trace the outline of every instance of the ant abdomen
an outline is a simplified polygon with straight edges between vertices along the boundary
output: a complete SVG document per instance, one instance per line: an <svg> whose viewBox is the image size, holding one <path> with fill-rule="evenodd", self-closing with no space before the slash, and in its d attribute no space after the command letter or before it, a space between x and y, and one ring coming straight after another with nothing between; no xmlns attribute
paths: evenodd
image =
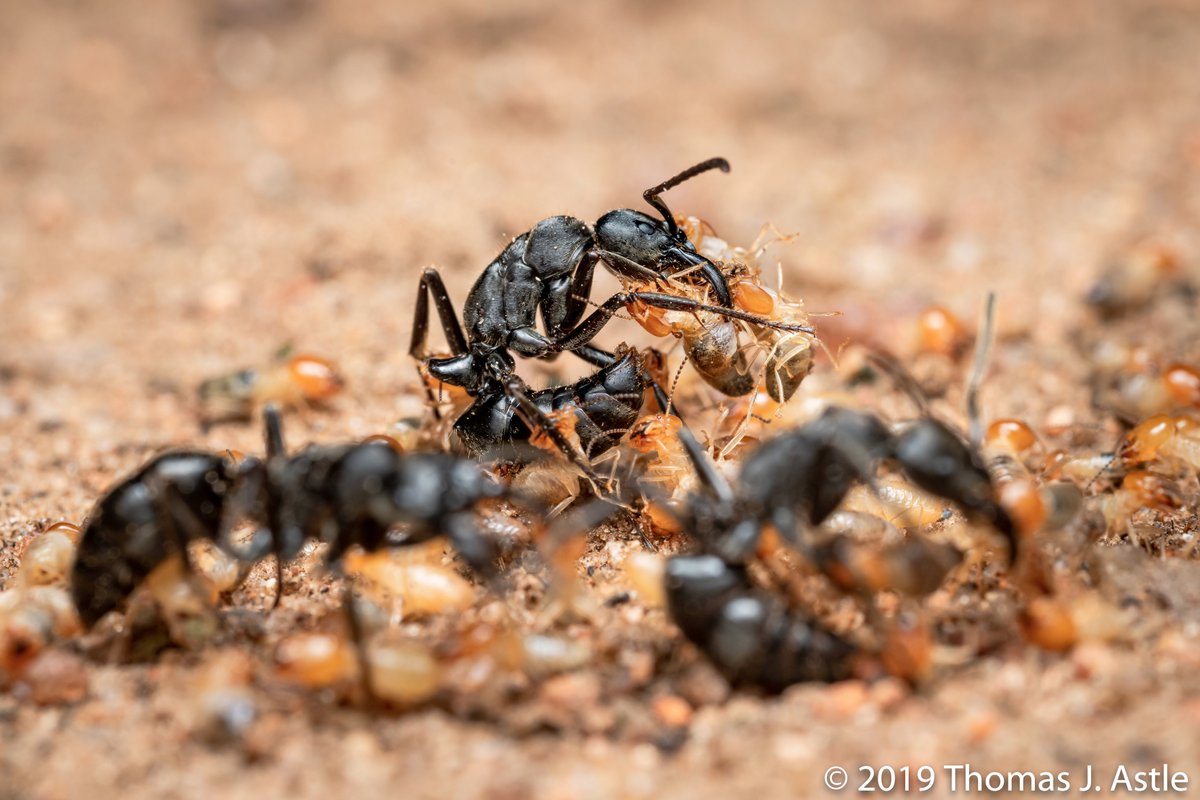
<svg viewBox="0 0 1200 800"><path fill-rule="evenodd" d="M214 537L219 529L223 507L233 479L233 464L222 456L199 452L174 452L158 456L103 497L84 524L71 574L71 592L85 627L91 627L109 612L120 608L136 588L172 554L181 554L189 540Z"/></svg>
<svg viewBox="0 0 1200 800"><path fill-rule="evenodd" d="M675 622L689 639L701 648L726 677L735 684L754 684L770 691L780 691L793 683L813 681L835 681L849 676L856 648L845 640L766 594L753 589L744 570L730 565L714 555L675 556L668 562L666 570L666 591L668 607Z"/></svg>

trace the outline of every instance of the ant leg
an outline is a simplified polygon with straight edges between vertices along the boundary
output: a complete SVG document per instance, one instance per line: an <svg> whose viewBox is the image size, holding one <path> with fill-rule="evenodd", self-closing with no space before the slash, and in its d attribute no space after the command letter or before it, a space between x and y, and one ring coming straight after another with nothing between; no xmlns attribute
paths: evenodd
<svg viewBox="0 0 1200 800"><path fill-rule="evenodd" d="M449 515L443 519L441 527L455 550L472 569L475 573L485 580L490 589L499 594L503 593L504 589L498 577L496 562L499 554L494 541L483 534L475 523L472 512L457 512Z"/></svg>
<svg viewBox="0 0 1200 800"><path fill-rule="evenodd" d="M621 292L612 296L574 329L563 334L553 342L555 349L562 351L573 351L590 342L619 310L631 302L638 301L650 306L669 310L710 313L729 319L735 319L768 328L790 332L814 333L814 329L810 326L772 320L735 309L705 304L688 298L658 292Z"/></svg>
<svg viewBox="0 0 1200 800"><path fill-rule="evenodd" d="M349 580L343 575L343 608L346 614L347 625L359 664L359 672L360 684L366 704L372 709L378 705L378 697L375 692L371 665L369 659L364 627L357 608L355 594Z"/></svg>
<svg viewBox="0 0 1200 800"><path fill-rule="evenodd" d="M576 349L570 351L584 362L601 369L612 365L617 360L615 354L592 345L583 345Z"/></svg>
<svg viewBox="0 0 1200 800"><path fill-rule="evenodd" d="M538 429L544 432L561 452L579 468L591 485L599 491L601 480L591 467L587 460L561 433L554 424L530 397L520 379L514 376L504 386L505 393L516 401L520 415L531 430Z"/></svg>
<svg viewBox="0 0 1200 800"><path fill-rule="evenodd" d="M410 355L419 360L424 360L429 320L428 300L431 295L448 344L454 356L467 352L468 346L454 306L449 296L443 280L435 268L425 268L419 282L413 318L413 325L409 351Z"/></svg>
<svg viewBox="0 0 1200 800"><path fill-rule="evenodd" d="M269 460L286 455L282 427L281 416L279 408L275 403L268 403L263 410L264 431L267 460Z"/></svg>
<svg viewBox="0 0 1200 800"><path fill-rule="evenodd" d="M732 503L734 499L733 491L729 484L716 470L689 429L683 428L678 433L678 437L687 455L693 466L702 485L708 490L722 503Z"/></svg>
<svg viewBox="0 0 1200 800"><path fill-rule="evenodd" d="M431 293L448 344L454 355L460 355L467 352L468 348L456 311L450 299L444 283L436 269L426 268L420 278L413 317L413 327L410 341L409 354L419 362L417 368L419 380L424 389L435 419L440 420L442 416L434 393L420 367L420 363L427 360L426 349L429 318L428 298Z"/></svg>
<svg viewBox="0 0 1200 800"><path fill-rule="evenodd" d="M726 159L719 157L715 157L699 163L685 170L663 182L644 191L643 199L662 215L670 233L674 234L678 229L674 216L661 197L663 193L694 177L714 169L719 169L727 174L730 170L730 165Z"/></svg>
<svg viewBox="0 0 1200 800"><path fill-rule="evenodd" d="M596 252L587 252L572 274L553 279L546 282L546 291L541 306L542 316L545 329L552 338L576 326L583 317L591 294L595 269L600 260Z"/></svg>

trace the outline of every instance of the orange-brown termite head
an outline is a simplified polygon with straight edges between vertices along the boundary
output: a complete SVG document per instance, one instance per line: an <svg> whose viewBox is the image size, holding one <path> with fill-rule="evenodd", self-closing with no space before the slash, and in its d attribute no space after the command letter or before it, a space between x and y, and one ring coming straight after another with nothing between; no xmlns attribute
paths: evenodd
<svg viewBox="0 0 1200 800"><path fill-rule="evenodd" d="M73 543L77 544L82 533L81 527L71 522L63 521L59 521L52 524L46 529L44 533L56 533L64 535Z"/></svg>
<svg viewBox="0 0 1200 800"><path fill-rule="evenodd" d="M290 379L306 399L317 401L330 399L341 391L344 385L344 381L333 362L315 355L303 354L294 356L288 360L287 368Z"/></svg>
<svg viewBox="0 0 1200 800"><path fill-rule="evenodd" d="M698 217L680 214L675 214L675 220L677 225L691 243L698 248L705 237L716 236L716 231L708 222Z"/></svg>
<svg viewBox="0 0 1200 800"><path fill-rule="evenodd" d="M641 453L660 452L677 449L678 445L678 434L682 426L680 419L672 415L659 414L645 417L638 421L631 429L628 436L629 445L635 450Z"/></svg>
<svg viewBox="0 0 1200 800"><path fill-rule="evenodd" d="M1002 419L994 421L988 428L985 437L985 443L990 446L1001 446L1015 454L1020 455L1034 448L1038 442L1038 438L1029 426L1020 420L1014 419Z"/></svg>
<svg viewBox="0 0 1200 800"><path fill-rule="evenodd" d="M1191 366L1183 364L1172 364L1166 368L1161 376L1168 395L1176 408L1200 408L1200 371Z"/></svg>
<svg viewBox="0 0 1200 800"><path fill-rule="evenodd" d="M929 678L934 668L933 655L933 636L927 624L920 618L914 615L898 617L889 627L880 656L880 659L888 673L917 685Z"/></svg>
<svg viewBox="0 0 1200 800"><path fill-rule="evenodd" d="M733 283L731 290L735 306L750 313L757 314L769 318L775 313L775 300L771 293L762 287L757 281L749 279L741 279Z"/></svg>
<svg viewBox="0 0 1200 800"><path fill-rule="evenodd" d="M1048 596L1037 596L1030 599L1020 613L1018 620L1020 628L1027 641L1044 650L1052 652L1064 652L1071 649L1078 640L1078 631L1069 609L1059 598Z"/></svg>
<svg viewBox="0 0 1200 800"><path fill-rule="evenodd" d="M626 310L632 319L640 325L650 334L657 337L665 337L675 332L675 328L666 320L667 311L661 308L651 306L637 300L633 300L626 304Z"/></svg>
<svg viewBox="0 0 1200 800"><path fill-rule="evenodd" d="M1168 479L1143 470L1135 470L1128 473L1122 481L1121 489L1131 493L1142 506L1161 510L1174 510L1183 506L1183 496L1177 485Z"/></svg>
<svg viewBox="0 0 1200 800"><path fill-rule="evenodd" d="M364 443L379 442L386 444L390 447L397 453L402 455L407 451L399 440L388 434L374 434L363 439Z"/></svg>
<svg viewBox="0 0 1200 800"><path fill-rule="evenodd" d="M1002 484L997 491L998 501L1016 524L1020 536L1025 539L1040 530L1047 520L1048 510L1035 480L1019 478Z"/></svg>
<svg viewBox="0 0 1200 800"><path fill-rule="evenodd" d="M547 415L558 433L568 441L577 441L576 432L576 426L578 419L574 407L568 407L551 412ZM538 427L533 431L529 441L533 446L556 454L560 452L558 446L546 431Z"/></svg>
<svg viewBox="0 0 1200 800"><path fill-rule="evenodd" d="M964 326L952 312L942 306L932 306L919 313L917 320L917 338L918 348L923 352L935 353L949 357L955 357L961 353L967 344L969 336Z"/></svg>
<svg viewBox="0 0 1200 800"><path fill-rule="evenodd" d="M1126 464L1141 463L1154 460L1158 456L1159 452L1177 433L1176 418L1163 414L1158 414L1148 418L1133 428L1125 437L1118 452L1119 459Z"/></svg>

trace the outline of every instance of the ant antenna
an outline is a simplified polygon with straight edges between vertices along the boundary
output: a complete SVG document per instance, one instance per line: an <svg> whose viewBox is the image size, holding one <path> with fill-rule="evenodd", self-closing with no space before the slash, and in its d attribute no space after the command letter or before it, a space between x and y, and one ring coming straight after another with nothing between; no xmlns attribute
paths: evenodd
<svg viewBox="0 0 1200 800"><path fill-rule="evenodd" d="M978 398L979 390L986 372L994 331L996 295L993 290L986 297L982 319L976 341L976 345L972 368L966 387L965 400L969 426L969 438L973 447L980 448L984 434L984 428L980 416Z"/></svg>
<svg viewBox="0 0 1200 800"><path fill-rule="evenodd" d="M658 211L663 217L670 234L675 235L678 231L678 226L671 211L659 195L686 181L705 172L715 169L719 169L727 174L730 170L729 162L725 159L718 156L707 160L688 168L671 178L655 186L645 190L643 194L645 201Z"/></svg>
<svg viewBox="0 0 1200 800"><path fill-rule="evenodd" d="M265 429L265 439L267 460L271 460L285 454L285 448L279 407L273 403L269 403L264 408L263 414Z"/></svg>

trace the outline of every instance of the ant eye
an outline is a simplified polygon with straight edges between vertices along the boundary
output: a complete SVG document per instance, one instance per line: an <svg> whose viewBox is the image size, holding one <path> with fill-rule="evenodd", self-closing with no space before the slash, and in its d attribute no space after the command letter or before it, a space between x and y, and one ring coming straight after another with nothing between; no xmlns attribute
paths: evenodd
<svg viewBox="0 0 1200 800"><path fill-rule="evenodd" d="M645 235L651 235L657 231L657 227L650 223L638 221L637 225L639 232Z"/></svg>

